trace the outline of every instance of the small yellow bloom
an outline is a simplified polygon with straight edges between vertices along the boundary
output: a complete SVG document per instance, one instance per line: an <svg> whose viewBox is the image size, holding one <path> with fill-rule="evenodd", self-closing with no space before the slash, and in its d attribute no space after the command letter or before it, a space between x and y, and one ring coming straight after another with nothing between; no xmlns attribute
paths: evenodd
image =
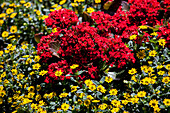
<svg viewBox="0 0 170 113"><path fill-rule="evenodd" d="M137 35L132 35L128 38L131 40L136 39Z"/></svg>
<svg viewBox="0 0 170 113"><path fill-rule="evenodd" d="M10 16L10 18L14 18L17 14L18 13L12 13Z"/></svg>
<svg viewBox="0 0 170 113"><path fill-rule="evenodd" d="M106 75L105 80L108 84L109 83L113 81L113 78L111 77L107 77Z"/></svg>
<svg viewBox="0 0 170 113"><path fill-rule="evenodd" d="M155 36L159 35L156 33L158 32L154 32L149 35Z"/></svg>
<svg viewBox="0 0 170 113"><path fill-rule="evenodd" d="M132 75L138 72L135 70L137 69L133 68L127 72Z"/></svg>
<svg viewBox="0 0 170 113"><path fill-rule="evenodd" d="M61 98L69 96L68 95L68 93L61 93L59 96Z"/></svg>
<svg viewBox="0 0 170 113"><path fill-rule="evenodd" d="M3 38L8 37L9 33L10 32L5 31L2 33L2 37L5 37Z"/></svg>
<svg viewBox="0 0 170 113"><path fill-rule="evenodd" d="M112 89L109 91L110 95L116 95L118 91L116 90L118 89Z"/></svg>
<svg viewBox="0 0 170 113"><path fill-rule="evenodd" d="M4 22L4 20L0 20L0 26L2 26Z"/></svg>
<svg viewBox="0 0 170 113"><path fill-rule="evenodd" d="M159 39L158 41L160 46L163 46L163 49L166 43L166 40L164 39Z"/></svg>
<svg viewBox="0 0 170 113"><path fill-rule="evenodd" d="M166 69L170 70L170 64L167 64L166 67Z"/></svg>
<svg viewBox="0 0 170 113"><path fill-rule="evenodd" d="M75 69L80 66L77 64L72 64L74 65L70 66L70 69Z"/></svg>
<svg viewBox="0 0 170 113"><path fill-rule="evenodd" d="M71 92L73 92L77 91L77 87L79 86L71 86Z"/></svg>
<svg viewBox="0 0 170 113"><path fill-rule="evenodd" d="M157 107L158 107L158 101L155 99L154 99L150 101L149 104L150 106L154 108Z"/></svg>
<svg viewBox="0 0 170 113"><path fill-rule="evenodd" d="M149 56L155 57L157 53L156 50L153 50L149 52Z"/></svg>
<svg viewBox="0 0 170 113"><path fill-rule="evenodd" d="M12 75L16 75L18 71L16 70L18 69L13 69L12 70L11 69Z"/></svg>
<svg viewBox="0 0 170 113"><path fill-rule="evenodd" d="M101 0L95 0L95 3L101 3Z"/></svg>
<svg viewBox="0 0 170 113"><path fill-rule="evenodd" d="M31 67L33 67L33 69L37 70L42 66L38 63L36 64L35 64Z"/></svg>
<svg viewBox="0 0 170 113"><path fill-rule="evenodd" d="M87 99L84 101L84 105L87 106L89 106L91 102L89 101L91 100Z"/></svg>
<svg viewBox="0 0 170 113"><path fill-rule="evenodd" d="M8 8L6 11L7 14L10 14L15 11L14 10L13 8Z"/></svg>
<svg viewBox="0 0 170 113"><path fill-rule="evenodd" d="M146 92L144 91L139 91L137 94L138 97L145 97L146 96Z"/></svg>
<svg viewBox="0 0 170 113"><path fill-rule="evenodd" d="M66 1L67 0L62 0L58 3L61 5L63 5Z"/></svg>
<svg viewBox="0 0 170 113"><path fill-rule="evenodd" d="M0 56L4 55L3 54L3 51L0 51Z"/></svg>
<svg viewBox="0 0 170 113"><path fill-rule="evenodd" d="M17 26L11 26L10 31L12 33L16 33L17 31Z"/></svg>
<svg viewBox="0 0 170 113"><path fill-rule="evenodd" d="M59 70L55 71L55 76L60 77L61 76L63 72L61 70L57 71Z"/></svg>
<svg viewBox="0 0 170 113"><path fill-rule="evenodd" d="M96 90L96 85L92 84L93 85L89 85L89 89L92 91Z"/></svg>
<svg viewBox="0 0 170 113"><path fill-rule="evenodd" d="M42 13L38 10L37 9L36 13L38 16Z"/></svg>
<svg viewBox="0 0 170 113"><path fill-rule="evenodd" d="M21 45L23 46L20 48L25 49L27 48L27 45Z"/></svg>
<svg viewBox="0 0 170 113"><path fill-rule="evenodd" d="M47 71L43 70L39 72L39 75L43 76L49 72Z"/></svg>
<svg viewBox="0 0 170 113"><path fill-rule="evenodd" d="M61 106L61 109L65 111L67 111L68 110L70 105L65 103L64 102Z"/></svg>
<svg viewBox="0 0 170 113"><path fill-rule="evenodd" d="M170 106L170 99L164 99L163 103L167 106Z"/></svg>
<svg viewBox="0 0 170 113"><path fill-rule="evenodd" d="M167 85L170 81L170 77L169 77L165 76L167 77L163 77L162 82L166 83Z"/></svg>
<svg viewBox="0 0 170 113"><path fill-rule="evenodd" d="M87 80L85 80L85 84L88 86L93 85L93 82L89 79Z"/></svg>
<svg viewBox="0 0 170 113"><path fill-rule="evenodd" d="M87 13L90 13L94 12L94 8L90 7L88 8L87 9Z"/></svg>
<svg viewBox="0 0 170 113"><path fill-rule="evenodd" d="M21 80L21 78L22 80L25 75L21 73L20 72L17 76L17 79Z"/></svg>

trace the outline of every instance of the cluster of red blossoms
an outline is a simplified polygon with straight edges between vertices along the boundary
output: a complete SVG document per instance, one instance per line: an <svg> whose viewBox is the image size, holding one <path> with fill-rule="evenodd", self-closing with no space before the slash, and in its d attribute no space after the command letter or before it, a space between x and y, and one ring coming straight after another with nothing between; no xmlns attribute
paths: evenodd
<svg viewBox="0 0 170 113"><path fill-rule="evenodd" d="M97 79L101 73L102 69L104 65L102 64L114 66L115 65L119 68L120 68L130 61L135 62L135 58L133 56L130 49L122 42L121 38L116 37L114 38L108 38L100 36L97 32L98 32L97 28L91 27L88 22L84 22L80 24L75 26L74 27L73 25L71 29L61 29L59 32L53 33L47 36L43 36L40 41L38 45L38 53L44 61L48 61L46 60L55 57L52 57L52 53L49 46L50 42L55 41L60 42L60 48L57 52L61 58L61 60L55 63L51 63L48 68L48 72L49 76L46 78L46 82L50 80L51 77L55 80L64 80L64 78L69 79L69 77L65 77L66 74L72 74L78 70L89 70L83 74L78 76L81 79L86 79L88 78ZM64 73L60 76L61 77L55 76L55 72L60 70ZM70 66L74 64L78 64L80 66L75 69L77 70L71 69L70 70Z"/></svg>
<svg viewBox="0 0 170 113"><path fill-rule="evenodd" d="M49 27L56 28L60 29L61 27L61 29L70 27L72 25L76 25L78 21L78 18L74 11L66 9L59 9L61 10L56 10L50 13L48 18L45 19L45 24Z"/></svg>

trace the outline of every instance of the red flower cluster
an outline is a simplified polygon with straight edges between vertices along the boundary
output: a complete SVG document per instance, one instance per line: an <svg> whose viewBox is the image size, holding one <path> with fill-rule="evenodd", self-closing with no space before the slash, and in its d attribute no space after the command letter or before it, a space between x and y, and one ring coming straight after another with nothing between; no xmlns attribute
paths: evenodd
<svg viewBox="0 0 170 113"><path fill-rule="evenodd" d="M59 9L61 10L56 10L50 13L48 18L45 19L45 23L48 27L57 28L61 29L70 27L72 25L76 25L78 21L78 18L76 14L72 10L64 9Z"/></svg>
<svg viewBox="0 0 170 113"><path fill-rule="evenodd" d="M100 36L97 32L98 31L96 28L89 26L89 23L85 22L87 23L82 23L78 25L74 26L73 25L71 29L61 29L59 32L53 33L47 36L42 37L39 44L38 45L38 54L47 61L47 59L51 58L52 54L49 47L49 43L53 41L57 41L60 42L60 48L57 52L62 59L63 60L51 64L48 69L49 71L49 77L47 77L46 81L52 78L56 80L63 80L66 74L72 73L76 71L74 70L74 71L69 68L73 64L78 64L79 66L76 70L88 70L85 75L80 75L78 76L82 79L87 78L91 78L95 79L99 78L99 74L101 73L104 64L107 65L115 65L119 68L120 68L130 61L135 62L135 58L133 56L130 49L122 42L121 38L119 38L115 36L115 38L108 38ZM64 73L59 77L55 76L55 72L60 70Z"/></svg>

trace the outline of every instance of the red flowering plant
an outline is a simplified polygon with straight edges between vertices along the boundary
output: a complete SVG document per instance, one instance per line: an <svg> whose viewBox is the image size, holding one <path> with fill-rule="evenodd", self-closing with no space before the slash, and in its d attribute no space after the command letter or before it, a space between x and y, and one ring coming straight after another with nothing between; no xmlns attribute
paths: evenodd
<svg viewBox="0 0 170 113"><path fill-rule="evenodd" d="M115 35L115 37L113 38L103 37L107 35L101 35L100 36L101 32L98 33L98 29L90 26L91 25L87 22L83 22L78 25L73 25L69 28L68 26L65 26L65 28L61 29L57 32L53 33L53 31L50 35L42 37L39 44L38 45L38 54L40 55L43 62L47 62L49 64L48 68L48 72L49 76L44 80L48 83L49 81L58 80L70 79L71 76L78 71L83 70L87 70L82 73L78 73L77 76L73 76L77 79L77 78L83 80L89 78L96 79L100 79L104 72L109 66L113 66L114 65L118 68L120 68L126 65L127 63L132 61L134 64L135 60L130 49L122 42L121 38L120 38ZM75 68L71 68L71 66L76 65L74 64L79 65ZM50 20L50 16L49 16L47 20ZM56 24L56 25L61 27L61 26ZM107 29L104 30L107 32ZM56 21L58 20L54 20L52 21Z"/></svg>

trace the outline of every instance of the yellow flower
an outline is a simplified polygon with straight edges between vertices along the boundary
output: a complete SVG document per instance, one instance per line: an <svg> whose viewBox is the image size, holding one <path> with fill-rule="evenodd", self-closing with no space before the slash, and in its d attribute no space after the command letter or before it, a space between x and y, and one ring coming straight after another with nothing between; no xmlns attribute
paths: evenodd
<svg viewBox="0 0 170 113"><path fill-rule="evenodd" d="M7 14L10 14L15 11L14 10L13 8L8 8L6 11Z"/></svg>
<svg viewBox="0 0 170 113"><path fill-rule="evenodd" d="M130 101L127 100L123 100L121 101L123 105L129 104L127 103Z"/></svg>
<svg viewBox="0 0 170 113"><path fill-rule="evenodd" d="M153 50L149 52L149 56L155 57L157 53L156 50Z"/></svg>
<svg viewBox="0 0 170 113"><path fill-rule="evenodd" d="M89 79L87 80L85 80L85 84L88 86L93 85L93 82Z"/></svg>
<svg viewBox="0 0 170 113"><path fill-rule="evenodd" d="M5 90L0 90L0 97L4 97L6 94Z"/></svg>
<svg viewBox="0 0 170 113"><path fill-rule="evenodd" d="M12 13L10 16L10 18L14 18L17 14L18 13Z"/></svg>
<svg viewBox="0 0 170 113"><path fill-rule="evenodd" d="M77 91L77 87L79 86L71 86L71 92L73 92Z"/></svg>
<svg viewBox="0 0 170 113"><path fill-rule="evenodd" d="M100 84L97 88L97 90L103 93L107 92L106 91L106 89L101 85Z"/></svg>
<svg viewBox="0 0 170 113"><path fill-rule="evenodd" d="M117 112L121 109L117 108L114 108L110 111L113 113Z"/></svg>
<svg viewBox="0 0 170 113"><path fill-rule="evenodd" d="M62 9L62 6L60 6L55 9L57 10Z"/></svg>
<svg viewBox="0 0 170 113"><path fill-rule="evenodd" d="M167 64L166 67L166 69L170 70L170 64Z"/></svg>
<svg viewBox="0 0 170 113"><path fill-rule="evenodd" d="M34 92L29 92L28 94L28 98L33 98L35 94Z"/></svg>
<svg viewBox="0 0 170 113"><path fill-rule="evenodd" d="M170 106L170 99L164 99L163 103L167 106Z"/></svg>
<svg viewBox="0 0 170 113"><path fill-rule="evenodd" d="M141 29L147 29L147 26L146 25L142 25L138 27Z"/></svg>
<svg viewBox="0 0 170 113"><path fill-rule="evenodd" d="M12 102L12 98L10 97L8 97L8 103L11 103Z"/></svg>
<svg viewBox="0 0 170 113"><path fill-rule="evenodd" d="M137 35L132 35L128 38L131 40L136 39Z"/></svg>
<svg viewBox="0 0 170 113"><path fill-rule="evenodd" d="M48 71L42 70L39 72L39 75L43 76L48 73Z"/></svg>
<svg viewBox="0 0 170 113"><path fill-rule="evenodd" d="M120 101L116 100L112 100L111 103L113 106L118 107L121 105Z"/></svg>
<svg viewBox="0 0 170 113"><path fill-rule="evenodd" d="M78 104L81 105L82 104L82 100L78 99Z"/></svg>
<svg viewBox="0 0 170 113"><path fill-rule="evenodd" d="M165 73L166 72L161 70L157 72L159 76L160 75L164 75Z"/></svg>
<svg viewBox="0 0 170 113"><path fill-rule="evenodd" d="M74 65L70 66L70 69L74 69L80 66L77 64L72 64Z"/></svg>
<svg viewBox="0 0 170 113"><path fill-rule="evenodd" d="M159 39L158 41L160 46L163 46L163 49L166 43L166 40L164 39Z"/></svg>
<svg viewBox="0 0 170 113"><path fill-rule="evenodd" d="M112 89L109 91L110 95L117 95L117 91L118 93L117 89Z"/></svg>
<svg viewBox="0 0 170 113"><path fill-rule="evenodd" d="M64 103L61 105L61 109L65 111L67 111L69 108L69 104Z"/></svg>
<svg viewBox="0 0 170 113"><path fill-rule="evenodd" d="M167 85L170 81L170 77L169 77L165 76L167 77L163 77L162 82L166 83Z"/></svg>
<svg viewBox="0 0 170 113"><path fill-rule="evenodd" d="M30 86L28 89L28 92L34 92L35 89L34 86Z"/></svg>
<svg viewBox="0 0 170 113"><path fill-rule="evenodd" d="M131 81L132 80L135 82L137 82L136 76L134 75L131 77Z"/></svg>
<svg viewBox="0 0 170 113"><path fill-rule="evenodd" d="M22 4L26 3L25 0L21 0L20 3Z"/></svg>
<svg viewBox="0 0 170 113"><path fill-rule="evenodd" d="M13 69L12 70L11 69L12 75L16 75L18 71L16 70L18 69Z"/></svg>
<svg viewBox="0 0 170 113"><path fill-rule="evenodd" d="M137 94L138 97L145 97L146 96L146 92L144 91L139 91Z"/></svg>
<svg viewBox="0 0 170 113"><path fill-rule="evenodd" d="M40 91L41 89L41 85L37 85L36 88L37 91Z"/></svg>
<svg viewBox="0 0 170 113"><path fill-rule="evenodd" d="M94 12L94 8L90 7L88 8L87 9L87 13L90 13Z"/></svg>
<svg viewBox="0 0 170 113"><path fill-rule="evenodd" d="M34 61L37 62L40 60L40 56L35 56Z"/></svg>
<svg viewBox="0 0 170 113"><path fill-rule="evenodd" d="M155 68L160 69L161 69L165 66L162 65L159 65Z"/></svg>
<svg viewBox="0 0 170 113"><path fill-rule="evenodd" d="M59 96L61 98L69 96L68 95L68 93L61 93Z"/></svg>
<svg viewBox="0 0 170 113"><path fill-rule="evenodd" d="M52 29L52 31L53 33L58 32L57 29L58 28L56 28Z"/></svg>
<svg viewBox="0 0 170 113"><path fill-rule="evenodd" d="M76 3L71 3L72 7L75 7L79 5Z"/></svg>
<svg viewBox="0 0 170 113"><path fill-rule="evenodd" d="M95 3L101 3L101 0L95 0Z"/></svg>
<svg viewBox="0 0 170 113"><path fill-rule="evenodd" d="M158 107L158 101L155 99L154 99L150 101L149 104L150 106L154 108L157 107Z"/></svg>
<svg viewBox="0 0 170 113"><path fill-rule="evenodd" d="M146 55L145 52L145 50L141 50L135 55L140 59L144 59Z"/></svg>
<svg viewBox="0 0 170 113"><path fill-rule="evenodd" d="M2 91L4 87L2 86L0 86L0 91Z"/></svg>
<svg viewBox="0 0 170 113"><path fill-rule="evenodd" d="M37 96L36 94L35 100L38 101L41 99L41 95L39 93Z"/></svg>
<svg viewBox="0 0 170 113"><path fill-rule="evenodd" d="M96 86L93 84L94 85L89 85L89 89L92 91L96 90Z"/></svg>
<svg viewBox="0 0 170 113"><path fill-rule="evenodd" d="M36 12L37 15L40 15L41 13L38 9Z"/></svg>
<svg viewBox="0 0 170 113"><path fill-rule="evenodd" d="M87 99L91 100L94 99L91 95L87 95Z"/></svg>
<svg viewBox="0 0 170 113"><path fill-rule="evenodd" d="M2 26L4 22L4 20L0 20L0 26Z"/></svg>
<svg viewBox="0 0 170 113"><path fill-rule="evenodd" d="M34 100L29 100L28 98L24 98L22 104L22 105L27 104L32 102Z"/></svg>
<svg viewBox="0 0 170 113"><path fill-rule="evenodd" d="M21 80L21 78L22 80L25 75L21 73L20 72L17 76L17 79Z"/></svg>
<svg viewBox="0 0 170 113"><path fill-rule="evenodd" d="M54 5L50 7L52 8L57 8L58 6L58 4L54 4Z"/></svg>
<svg viewBox="0 0 170 113"><path fill-rule="evenodd" d="M67 0L62 0L58 3L61 5L63 5L66 1Z"/></svg>
<svg viewBox="0 0 170 113"><path fill-rule="evenodd" d="M84 105L87 106L89 106L91 102L89 101L91 100L87 99L84 101Z"/></svg>
<svg viewBox="0 0 170 113"><path fill-rule="evenodd" d="M1 78L6 77L6 72L3 72L0 77L3 77Z"/></svg>
<svg viewBox="0 0 170 113"><path fill-rule="evenodd" d="M0 51L0 56L4 55L3 54L3 51Z"/></svg>
<svg viewBox="0 0 170 113"><path fill-rule="evenodd" d="M146 77L139 82L144 85L148 85L151 84L152 79L150 77Z"/></svg>
<svg viewBox="0 0 170 113"><path fill-rule="evenodd" d="M93 103L97 103L101 101L99 100L92 100Z"/></svg>
<svg viewBox="0 0 170 113"><path fill-rule="evenodd" d="M29 2L23 5L27 8L29 8L31 5L31 3Z"/></svg>
<svg viewBox="0 0 170 113"><path fill-rule="evenodd" d="M108 78L106 75L105 80L108 84L109 83L113 81L113 78L109 76Z"/></svg>
<svg viewBox="0 0 170 113"><path fill-rule="evenodd" d="M3 38L8 37L9 33L10 32L5 31L2 33L2 37L5 37Z"/></svg>
<svg viewBox="0 0 170 113"><path fill-rule="evenodd" d="M159 35L156 33L158 32L154 32L149 35L155 36Z"/></svg>
<svg viewBox="0 0 170 113"><path fill-rule="evenodd" d="M99 105L98 108L102 110L105 110L107 108L107 104L105 103L103 103Z"/></svg>
<svg viewBox="0 0 170 113"><path fill-rule="evenodd" d="M17 31L17 26L11 26L10 31L12 33L16 33Z"/></svg>
<svg viewBox="0 0 170 113"><path fill-rule="evenodd" d="M33 67L33 69L37 70L42 66L38 63L36 64L35 64L31 67Z"/></svg>
<svg viewBox="0 0 170 113"><path fill-rule="evenodd" d="M32 103L31 106L32 109L38 109L38 108L37 104Z"/></svg>
<svg viewBox="0 0 170 113"><path fill-rule="evenodd" d="M61 76L63 72L61 70L57 71L59 70L55 71L55 76L61 77L59 76Z"/></svg>
<svg viewBox="0 0 170 113"><path fill-rule="evenodd" d="M132 75L138 72L135 70L137 69L133 68L127 72Z"/></svg>
<svg viewBox="0 0 170 113"><path fill-rule="evenodd" d="M20 48L25 49L27 48L27 45L21 45L23 46Z"/></svg>

